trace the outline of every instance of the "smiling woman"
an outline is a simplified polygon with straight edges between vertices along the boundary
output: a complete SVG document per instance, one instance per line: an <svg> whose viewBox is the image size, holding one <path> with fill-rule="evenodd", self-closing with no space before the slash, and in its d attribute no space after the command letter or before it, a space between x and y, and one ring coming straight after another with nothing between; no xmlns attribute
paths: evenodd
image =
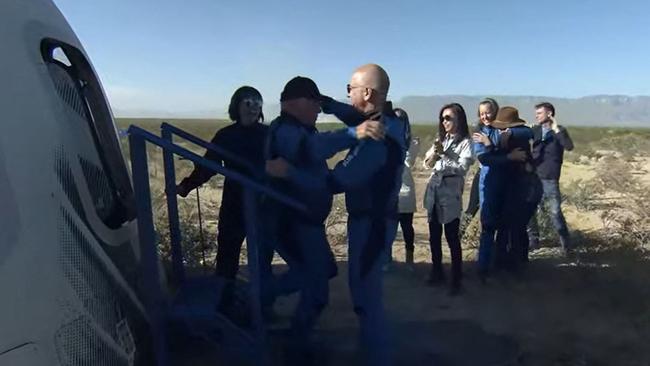
<svg viewBox="0 0 650 366"><path fill-rule="evenodd" d="M473 161L473 154L468 130L466 114L462 106L456 102L442 107L439 114L438 138L425 157L425 168L432 169L431 176L427 185L424 198L424 207L428 210L429 238L432 260L432 265L428 281L431 286L443 283L445 278L442 266L442 257L441 242L443 227L446 239L450 249L452 262L452 274L450 290L450 294L458 294L461 290L462 264L462 252L459 233L459 228L465 175Z"/></svg>
<svg viewBox="0 0 650 366"><path fill-rule="evenodd" d="M268 127L262 123L264 119L262 112L263 99L258 90L249 86L241 86L232 95L228 111L230 118L233 123L217 131L210 142L226 150L239 159L235 161L210 150L205 153L204 157L245 175L257 178L263 171L265 145ZM229 315L234 319L240 319L242 310L235 303L235 278L238 271L241 247L246 236L246 222L244 214L244 193L240 184L229 178L225 178L219 212L217 243L216 274L226 280L226 284L219 307L222 312ZM192 173L178 184L176 193L185 198L191 191L207 182L216 172L196 164Z"/></svg>

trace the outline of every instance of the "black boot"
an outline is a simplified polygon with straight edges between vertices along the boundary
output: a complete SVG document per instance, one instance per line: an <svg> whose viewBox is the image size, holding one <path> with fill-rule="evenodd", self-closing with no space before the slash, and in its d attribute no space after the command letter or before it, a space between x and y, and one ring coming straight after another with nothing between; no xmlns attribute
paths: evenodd
<svg viewBox="0 0 650 366"><path fill-rule="evenodd" d="M450 286L449 293L450 296L453 296L457 295L461 292L462 288L461 279L462 281L462 258L452 258L452 273Z"/></svg>
<svg viewBox="0 0 650 366"><path fill-rule="evenodd" d="M477 274L480 282L482 285L486 285L488 282L488 280L489 274L487 270L479 270Z"/></svg>
<svg viewBox="0 0 650 366"><path fill-rule="evenodd" d="M462 284L460 279L452 279L449 290L448 292L449 296L455 296L459 295L462 291Z"/></svg>
<svg viewBox="0 0 650 366"><path fill-rule="evenodd" d="M237 298L235 284L234 280L227 280L222 290L220 299L216 311L224 316L239 327L246 328L250 328L252 324L251 309L248 303L239 303Z"/></svg>
<svg viewBox="0 0 650 366"><path fill-rule="evenodd" d="M442 268L432 267L432 268L427 279L427 284L430 286L434 286L439 285L445 282L445 276L443 271Z"/></svg>
<svg viewBox="0 0 650 366"><path fill-rule="evenodd" d="M412 250L406 250L405 257L405 262L407 266L411 266L412 267L414 263L414 250L410 249Z"/></svg>

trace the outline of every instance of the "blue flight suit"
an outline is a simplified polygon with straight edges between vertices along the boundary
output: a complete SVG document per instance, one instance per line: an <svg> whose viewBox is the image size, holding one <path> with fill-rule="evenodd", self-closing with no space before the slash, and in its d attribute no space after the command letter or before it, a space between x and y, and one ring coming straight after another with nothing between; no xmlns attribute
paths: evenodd
<svg viewBox="0 0 650 366"><path fill-rule="evenodd" d="M347 125L354 126L359 124L367 119L372 119L372 116L365 116L349 104L343 103L330 98L325 98L322 104L323 112L327 114L334 114L339 120L344 121ZM405 159L408 148L406 127L403 121L393 115L392 108L392 106L383 112L391 118L385 118L386 135L401 146L403 153L403 160ZM391 249L397 233L398 227L398 203L396 200L394 211L389 212L386 237L386 264L392 260ZM395 172L399 174L396 178L401 186L402 175L404 167L402 166Z"/></svg>
<svg viewBox="0 0 650 366"><path fill-rule="evenodd" d="M506 253L508 245L504 244L509 242L510 233L507 229L511 222L519 221L518 215L527 216L520 212L523 202L521 198L524 184L519 184L521 175L516 175L512 168L517 164L510 161L507 157L507 153L516 148L520 148L530 152L530 147L528 141L532 135L530 129L524 126L510 127L511 135L507 148L500 147L501 138L499 129L488 126L482 126L480 131L489 137L492 145L487 147L480 143L474 143L474 150L478 160L481 164L479 182L479 195L481 214L481 229L478 264L480 274L486 274L489 269L491 258L491 250L495 243L495 235L498 229L501 233L498 248L501 252L500 261L507 257Z"/></svg>
<svg viewBox="0 0 650 366"><path fill-rule="evenodd" d="M479 274L487 274L490 265L492 248L495 242L495 236L500 219L505 191L505 187L503 183L505 178L504 167L506 157L506 153L498 148L500 140L499 130L489 126L481 126L479 132L487 135L492 143L492 146L487 147L481 143L474 143L473 148L480 165L479 188L479 197L481 217L481 229L478 259Z"/></svg>
<svg viewBox="0 0 650 366"><path fill-rule="evenodd" d="M530 142L533 138L533 130L525 126L510 127L511 135L508 141L507 152L516 149L521 149L527 152L528 159L524 162L509 162L504 173L507 178L505 182L507 194L504 201L502 214L503 220L502 228L497 235L497 245L499 249L498 264L512 270L517 269L520 263L528 259L528 246L527 225L536 210L542 195L541 182L535 172L532 162Z"/></svg>
<svg viewBox="0 0 650 366"><path fill-rule="evenodd" d="M351 149L345 159L338 163L326 178L305 173L297 169L291 169L290 179L298 184L316 191L323 190L333 193L345 193L348 216L348 235L349 285L355 310L360 322L360 340L367 357L368 363L372 365L390 364L390 346L382 296L382 269L388 238L391 231L389 227L392 216L397 212L397 205L405 152L405 143L400 143L400 139L399 128L403 123L395 117L383 115L381 119L386 125L386 138L382 141L364 139ZM331 111L324 106L324 112Z"/></svg>
<svg viewBox="0 0 650 366"><path fill-rule="evenodd" d="M395 237L398 196L401 180L405 150L398 140L393 138L390 132L389 123L402 124L396 117L392 121L385 116L388 131L385 141L365 140L349 153L345 160L339 163L333 172L335 184L339 184L342 190L346 192L346 203L348 214L348 233L349 283L355 311L360 319L360 339L367 356L368 363L372 365L390 364L390 344L388 327L384 312L382 293L382 267L386 260L388 246Z"/></svg>
<svg viewBox="0 0 650 366"><path fill-rule="evenodd" d="M311 331L320 313L328 301L329 290L327 281L336 275L336 263L327 240L324 224L332 206L332 193L326 190L314 191L307 187L295 184L291 179L286 180L272 179L270 184L285 194L299 198L309 207L307 214L276 204L267 203L274 214L266 220L273 244L278 252L288 264L291 269L274 284L270 275L270 260L262 271L267 276L263 279L267 304L277 294L287 293L300 288L301 297L292 321L292 328L297 339L307 345ZM284 158L293 166L293 170L316 177L325 178L329 173L326 160L338 152L354 146L357 142L355 129L345 128L336 131L319 133L315 127L305 125L289 114L283 112L278 118L271 123L266 153L267 159Z"/></svg>

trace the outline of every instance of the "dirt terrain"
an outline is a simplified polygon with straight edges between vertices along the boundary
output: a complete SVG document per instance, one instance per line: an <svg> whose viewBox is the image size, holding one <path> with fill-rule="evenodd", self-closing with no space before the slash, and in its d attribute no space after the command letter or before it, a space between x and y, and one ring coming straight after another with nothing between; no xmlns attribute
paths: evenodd
<svg viewBox="0 0 650 366"><path fill-rule="evenodd" d="M548 247L535 251L525 274L516 278L506 274L497 275L488 285L481 285L474 274L475 243L464 242L465 272L465 292L459 297L448 297L445 288L429 288L424 282L430 262L426 216L422 210L415 214L416 246L416 267L413 272L400 263L385 275L385 295L387 311L392 322L396 348L396 364L429 365L650 365L650 348L646 345L650 335L650 294L648 261L624 250L593 254L586 243L582 243L576 259L564 260L556 248ZM356 319L353 313L346 281L346 261L339 263L340 275L333 281L331 302L321 322L325 343L330 342L331 334L337 334L338 344L354 344ZM569 227L579 239L604 228L598 211L584 213L565 203L564 207ZM587 177L594 173L582 165L566 164L562 181ZM405 252L399 232L393 252L397 261L401 263ZM427 177L420 174L416 179L419 197ZM343 364L344 355L331 365ZM330 359L340 354L329 349ZM449 252L444 248L445 261L448 265Z"/></svg>
<svg viewBox="0 0 650 366"><path fill-rule="evenodd" d="M464 269L464 292L458 297L448 297L446 287L429 287L424 284L430 261L426 215L422 209L415 213L416 249L414 270L404 266L404 246L400 231L392 249L396 264L385 275L384 297L391 324L396 365L650 365L650 285L650 244L647 240L647 211L634 203L645 199L650 183L650 157L629 154L623 158L615 152L593 152L590 144L582 152L570 154L564 164L561 185L566 198L562 207L577 247L576 256L570 259L561 258L554 235L547 235L543 241L544 247L531 253L531 261L523 275L515 277L504 273L497 274L487 285L480 284L475 274L475 264L478 227L476 218L463 241ZM359 356L356 351L357 321L353 312L347 284L347 263L344 218L342 213L332 215L328 234L339 264L339 274L331 283L330 303L324 312L316 333L319 349L317 365L359 365ZM214 242L222 183L222 179L214 178L200 190L204 231L203 237L209 267L214 257ZM277 365L283 364L281 354L283 339L276 331L286 326L296 300L295 296L282 299L278 302L279 323L272 326L271 337ZM191 238L190 243L200 243L197 227L196 197L194 193L178 202L184 229ZM161 170L152 170L154 199L154 210L165 211ZM418 169L414 174L419 206L428 174ZM449 253L443 242L444 262L448 273ZM179 180L190 168L179 164ZM279 257L275 262L278 272L284 269ZM208 346L204 354L196 354L199 360L211 352ZM167 221L162 215L158 222L164 227ZM196 253L201 244L196 244L192 250ZM242 254L241 263L246 264L246 256ZM627 236L640 231L642 236ZM188 365L203 364L191 361Z"/></svg>
<svg viewBox="0 0 650 366"><path fill-rule="evenodd" d="M464 240L464 292L458 297L449 297L445 287L430 287L424 284L430 261L426 216L422 209L416 213L414 222L416 233L416 265L413 270L404 265L404 247L400 232L394 246L394 256L397 262L385 275L385 300L394 342L395 365L650 365L650 347L646 346L650 335L650 268L648 258L629 248L612 248L602 251L590 247L590 236L604 229L600 210L581 212L575 206L565 203L563 207L570 228L580 246L576 258L569 260L562 258L551 239L545 247L533 252L531 262L523 275L516 277L503 273L498 274L486 285L482 285L475 276L476 241ZM339 275L332 281L330 304L324 312L316 333L319 352L317 365L356 365L360 362L356 347L357 325L347 285L346 246L340 243L333 248L339 258ZM595 175L589 165L566 163L562 183L567 184L573 179L587 179ZM277 308L280 323L272 326L276 330L286 327L296 300L295 296L279 300ZM283 364L281 353L283 338L272 331L271 335L276 364ZM423 173L416 173L419 202L427 176ZM447 248L443 248L447 272L449 256ZM648 171L639 171L640 176L647 182ZM281 271L284 267L278 259L276 270Z"/></svg>

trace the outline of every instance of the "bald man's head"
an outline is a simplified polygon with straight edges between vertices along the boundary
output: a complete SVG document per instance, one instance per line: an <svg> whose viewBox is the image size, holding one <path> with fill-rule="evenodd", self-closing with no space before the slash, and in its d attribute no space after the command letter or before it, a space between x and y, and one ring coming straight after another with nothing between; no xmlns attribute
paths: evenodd
<svg viewBox="0 0 650 366"><path fill-rule="evenodd" d="M374 64L366 64L356 69L351 78L349 86L349 94L353 105L358 109L364 112L370 112L382 109L387 97L388 89L389 91L390 81L387 72L381 66Z"/></svg>

